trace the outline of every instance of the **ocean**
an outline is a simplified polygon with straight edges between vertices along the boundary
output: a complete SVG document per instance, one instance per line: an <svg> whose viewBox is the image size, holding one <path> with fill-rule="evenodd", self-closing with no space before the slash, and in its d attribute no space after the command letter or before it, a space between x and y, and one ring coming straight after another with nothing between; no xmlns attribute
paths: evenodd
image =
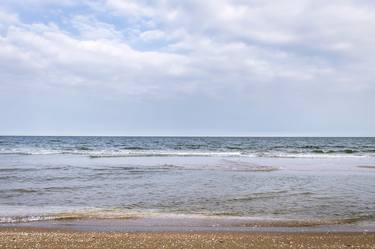
<svg viewBox="0 0 375 249"><path fill-rule="evenodd" d="M69 219L128 219L140 217L192 217L243 218L279 221L295 221L299 224L337 224L366 222L375 223L375 138L281 137L71 137L33 136L0 136L0 223L7 224Z"/></svg>

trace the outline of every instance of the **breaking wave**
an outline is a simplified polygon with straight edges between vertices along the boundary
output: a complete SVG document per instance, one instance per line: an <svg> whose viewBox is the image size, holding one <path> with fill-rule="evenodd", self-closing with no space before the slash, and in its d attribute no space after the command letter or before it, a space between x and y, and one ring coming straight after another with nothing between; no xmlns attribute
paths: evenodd
<svg viewBox="0 0 375 249"><path fill-rule="evenodd" d="M23 149L0 150L0 155L17 155L21 156L44 155L80 155L89 157L93 159L97 158L134 157L260 157L283 158L299 158L350 157L375 157L375 150L355 150L351 149L337 150L329 150L317 149L302 151L280 151L276 150L272 151L267 151L241 150L243 151L229 149L226 151L214 151L192 150L144 150L140 148L130 148L118 150L109 150L105 149L97 150L85 147L72 150L50 149L44 149L40 150L27 148Z"/></svg>

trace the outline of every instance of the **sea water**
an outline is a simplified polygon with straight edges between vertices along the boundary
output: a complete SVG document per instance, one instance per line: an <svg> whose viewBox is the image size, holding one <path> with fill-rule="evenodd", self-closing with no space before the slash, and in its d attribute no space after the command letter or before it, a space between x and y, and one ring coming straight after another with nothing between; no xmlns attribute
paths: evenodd
<svg viewBox="0 0 375 249"><path fill-rule="evenodd" d="M221 137L19 137L3 136L0 140L0 224L60 219L98 219L144 217L176 215L211 217L249 217L260 219L311 221L322 224L369 221L375 221L375 138L327 138Z"/></svg>

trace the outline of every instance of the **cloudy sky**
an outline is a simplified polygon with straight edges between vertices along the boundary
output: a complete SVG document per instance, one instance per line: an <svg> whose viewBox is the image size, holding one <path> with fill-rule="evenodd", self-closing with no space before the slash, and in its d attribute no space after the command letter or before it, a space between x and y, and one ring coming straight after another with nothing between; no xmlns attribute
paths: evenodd
<svg viewBox="0 0 375 249"><path fill-rule="evenodd" d="M0 134L51 135L266 135L375 136L375 1L369 0L188 0L184 1L166 0L0 0Z"/></svg>

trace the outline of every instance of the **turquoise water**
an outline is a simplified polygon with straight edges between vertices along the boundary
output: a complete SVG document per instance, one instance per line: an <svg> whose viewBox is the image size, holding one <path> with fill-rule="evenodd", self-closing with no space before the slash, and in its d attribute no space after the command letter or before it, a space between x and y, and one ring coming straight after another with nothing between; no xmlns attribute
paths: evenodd
<svg viewBox="0 0 375 249"><path fill-rule="evenodd" d="M4 223L67 218L123 218L141 216L166 215L250 217L269 219L282 219L313 220L324 223L370 221L375 220L375 138L207 138L203 137L189 138L159 137L0 137L0 222Z"/></svg>

